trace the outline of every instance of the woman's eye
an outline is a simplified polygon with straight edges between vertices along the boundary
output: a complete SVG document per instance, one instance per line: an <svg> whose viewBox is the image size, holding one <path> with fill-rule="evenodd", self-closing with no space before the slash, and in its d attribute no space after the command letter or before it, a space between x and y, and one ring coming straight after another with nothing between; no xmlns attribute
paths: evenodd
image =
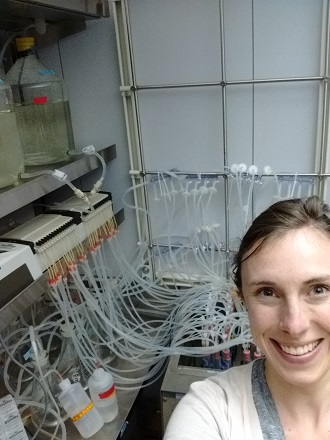
<svg viewBox="0 0 330 440"><path fill-rule="evenodd" d="M265 297L271 297L276 296L276 295L273 289L265 288L262 289L258 291L258 295Z"/></svg>
<svg viewBox="0 0 330 440"><path fill-rule="evenodd" d="M314 286L312 289L312 293L316 295L320 295L325 294L329 292L329 288L324 286Z"/></svg>

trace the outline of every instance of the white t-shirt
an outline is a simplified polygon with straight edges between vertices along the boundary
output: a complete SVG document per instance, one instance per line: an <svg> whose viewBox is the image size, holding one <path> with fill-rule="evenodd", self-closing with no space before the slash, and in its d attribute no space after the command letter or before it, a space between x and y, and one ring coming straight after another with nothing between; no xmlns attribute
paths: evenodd
<svg viewBox="0 0 330 440"><path fill-rule="evenodd" d="M235 367L204 380L192 384L188 393L184 396L175 409L168 424L163 440L264 440L258 416L253 399L251 378L253 363L246 365Z"/></svg>

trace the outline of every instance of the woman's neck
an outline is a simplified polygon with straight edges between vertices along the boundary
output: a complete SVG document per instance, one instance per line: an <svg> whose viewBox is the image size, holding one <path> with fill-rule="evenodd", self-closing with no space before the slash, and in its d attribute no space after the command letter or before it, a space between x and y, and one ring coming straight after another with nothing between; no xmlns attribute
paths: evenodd
<svg viewBox="0 0 330 440"><path fill-rule="evenodd" d="M314 417L316 419L325 414L330 415L330 375L321 379L318 383L309 384L301 386L286 382L266 361L265 364L265 375L267 383L275 403L281 419L281 413L284 412L294 419L299 419L307 414L309 418Z"/></svg>
<svg viewBox="0 0 330 440"><path fill-rule="evenodd" d="M316 438L319 440L329 440L330 436L330 377L323 377L319 382L302 386L287 382L274 370L265 362L265 374L266 380L274 401L284 432L286 440L308 440Z"/></svg>

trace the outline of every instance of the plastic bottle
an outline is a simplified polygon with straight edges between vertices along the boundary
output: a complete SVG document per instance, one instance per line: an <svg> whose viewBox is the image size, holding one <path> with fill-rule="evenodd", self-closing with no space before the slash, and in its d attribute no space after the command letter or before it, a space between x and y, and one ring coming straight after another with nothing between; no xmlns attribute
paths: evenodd
<svg viewBox="0 0 330 440"><path fill-rule="evenodd" d="M72 128L68 98L64 81L56 76L52 70L48 69L38 60L34 46L35 42L33 37L16 38L17 49L19 57L7 74L6 78L12 88L16 111L19 131L23 149L25 166L50 164L69 160L68 151L74 148Z"/></svg>
<svg viewBox="0 0 330 440"><path fill-rule="evenodd" d="M62 391L58 397L59 401L73 422L80 434L84 438L89 438L101 429L104 424L103 420L101 416L79 382L71 384L70 379L64 379L58 384Z"/></svg>
<svg viewBox="0 0 330 440"><path fill-rule="evenodd" d="M115 419L118 413L118 407L116 393L113 378L110 372L106 371L102 368L97 368L92 374L88 381L89 390L91 398L95 406L103 418L104 422L110 422Z"/></svg>
<svg viewBox="0 0 330 440"><path fill-rule="evenodd" d="M11 87L5 80L5 76L0 67L0 188L18 183L19 175L24 172L24 165L23 152L18 127Z"/></svg>

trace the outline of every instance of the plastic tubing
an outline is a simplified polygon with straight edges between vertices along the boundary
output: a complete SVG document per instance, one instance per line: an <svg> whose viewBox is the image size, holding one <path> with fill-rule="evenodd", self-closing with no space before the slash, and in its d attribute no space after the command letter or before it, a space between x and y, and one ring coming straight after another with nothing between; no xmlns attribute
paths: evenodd
<svg viewBox="0 0 330 440"><path fill-rule="evenodd" d="M5 385L8 390L12 395L16 395L16 391L12 389L9 383L8 378L9 377L8 372L9 362L13 362L21 368L25 369L32 376L32 372L25 367L18 361L15 359L14 355L16 352L19 346L22 345L23 341L26 341L26 334L24 334L14 346L10 349L6 346L6 342L2 339L1 343L8 357L7 361L5 362L4 371L4 377L3 375ZM19 389L20 388L21 384L18 384Z"/></svg>
<svg viewBox="0 0 330 440"><path fill-rule="evenodd" d="M130 361L136 360L136 368L128 370L138 371L147 365L148 361L141 359L145 352L150 354L148 360L157 364L164 361L164 357L169 354L188 352L193 355L198 355L201 350L195 347L183 347L187 341L202 337L200 329L196 328L196 313L204 313L204 304L210 305L210 296L207 292L211 289L218 289L222 282L213 278L214 285L208 283L204 286L181 291L179 296L174 293L155 285L151 280L146 281L137 274L136 266L132 267L126 260L122 261L122 251L116 237L108 241L118 258L121 272L118 283L109 285L106 279L107 270L103 251L96 251L92 254L93 270L90 266L90 261L78 266L87 273L82 277L92 286L92 291L86 288L78 272L73 273L74 282L82 296L82 302L93 322L100 321L102 328L121 336L109 342L109 348L120 356ZM141 321L138 313L134 309L127 319L122 312L124 294L129 303L132 307L131 296L138 294L142 299L142 292L150 286L151 295L158 299L159 304L168 302L177 314L171 312L165 320L163 324L154 329ZM85 343L85 330L81 318L75 316L78 308L73 305L70 297L66 298L64 293L68 293L68 287L64 284L59 288L63 290L58 299L62 302L60 308L64 308L63 315L68 319L73 319L78 325L77 333L81 327L84 341L80 355L84 361L92 362L93 354L88 353L93 342ZM225 327L232 326L233 341L225 341L226 346L236 345L239 341L235 333L237 329L242 329L241 339L246 342L250 336L247 328L237 323L238 317L244 324L243 316L229 314L224 318L219 315L219 327L214 327L215 331ZM139 380L122 377L122 373L119 377L120 384L130 386ZM191 307L190 299L192 294L197 296L193 298L196 304L193 314L189 314L189 308L185 311L184 305ZM138 259L143 253L140 248L136 255L136 262L139 268L144 263ZM226 289L222 294L223 302L228 301L228 293ZM185 312L188 318L176 324L175 318L185 317ZM223 308L215 308L212 313L222 313ZM133 294L132 283L137 286ZM210 316L210 325L215 325ZM176 302L180 303L180 308L176 308ZM217 296L212 296L213 304ZM101 263L102 267L94 268ZM150 375L142 377L150 379ZM169 345L171 338L174 342ZM152 321L157 325L157 320Z"/></svg>
<svg viewBox="0 0 330 440"><path fill-rule="evenodd" d="M122 260L125 264L124 271L130 273L134 279L135 279L139 282L141 286L150 287L150 295L156 296L158 291L161 295L160 299L164 302L164 297L169 298L173 298L172 303L176 301L175 295L173 290L169 292L165 287L160 286L156 286L153 282L149 280L145 280L139 277L135 270L132 273L132 266L126 261L125 256L122 256L122 253L119 254L115 253L115 258L123 257ZM112 245L116 244L117 237L115 237L112 242ZM183 290L177 292L181 297L183 294ZM114 250L113 245L111 250ZM118 247L120 251L120 247L118 246Z"/></svg>
<svg viewBox="0 0 330 440"><path fill-rule="evenodd" d="M127 381L126 382L127 384Z"/></svg>
<svg viewBox="0 0 330 440"><path fill-rule="evenodd" d="M237 189L237 193L238 197L239 207L241 211L242 214L243 212L243 207L242 188L242 172L239 170L242 169L238 166L237 170L235 174Z"/></svg>
<svg viewBox="0 0 330 440"><path fill-rule="evenodd" d="M0 331L0 342L2 345L9 358L15 363L22 369L32 376L33 379L37 381L41 388L43 392L45 397L44 412L42 422L37 430L34 435L32 439L33 440L36 438L46 417L47 412L48 408L48 398L47 393L45 388L41 382L36 375L35 375L23 365L18 362L9 351L6 346L5 342ZM6 378L7 380L6 374L4 374L4 378L6 386L9 392L14 395L15 393L11 392L9 388L7 387Z"/></svg>
<svg viewBox="0 0 330 440"><path fill-rule="evenodd" d="M86 292L85 300L86 298L88 303L89 303L90 299L89 300L90 296L91 295L86 294L88 293ZM106 319L106 317L102 316L103 319ZM94 306L91 307L95 309L95 304ZM117 333L119 330L120 329L116 329ZM124 338L124 333L122 335Z"/></svg>
<svg viewBox="0 0 330 440"><path fill-rule="evenodd" d="M139 184L128 188L123 194L122 199L123 204L128 208L132 209L137 212L141 212L145 214L147 216L149 216L149 211L143 208L141 208L137 206L129 204L126 200L128 194L136 189L144 187L149 184L147 183L149 182L144 182ZM141 241L145 241L146 239L146 237L141 237ZM141 232L147 233L147 231L143 231L143 229Z"/></svg>
<svg viewBox="0 0 330 440"><path fill-rule="evenodd" d="M159 295L165 295L165 297L173 297L173 292L169 292L167 288L160 286L158 286L150 280L146 280L141 277L137 272L135 268L126 258L122 251L119 243L117 237L113 237L112 241L107 243L110 247L111 251L113 252L116 259L119 258L118 262L122 265L122 273L124 273L126 277L131 277L131 278L128 278L128 283L131 283L131 279L132 278L143 287L148 287L151 291L150 293L154 295L159 291ZM144 252L143 248L141 252Z"/></svg>
<svg viewBox="0 0 330 440"><path fill-rule="evenodd" d="M40 382L42 382L45 389L56 410L58 420L59 419L61 419L60 412L58 405L46 381L40 364L39 355L39 348L41 348L37 346L37 342L35 336L35 331L33 326L29 326L29 332L31 343L35 356L36 363L39 373L41 380ZM58 371L56 373L59 375ZM57 433L57 428L56 431Z"/></svg>
<svg viewBox="0 0 330 440"><path fill-rule="evenodd" d="M103 182L106 176L106 170L107 172L105 160L103 158L95 149L93 145L90 145L90 146L83 148L82 151L85 155L93 155L97 157L100 161L102 166L102 173L101 177L94 185L91 191L90 190L90 195L93 195L97 193L102 185Z"/></svg>
<svg viewBox="0 0 330 440"><path fill-rule="evenodd" d="M249 188L248 196L246 206L245 219L244 223L244 227L246 227L248 223L248 221L249 207L251 202L254 184L255 182L255 175L257 172L258 171L256 166L255 165L251 165L249 168L249 173L251 169L250 177L251 175L251 182Z"/></svg>
<svg viewBox="0 0 330 440"><path fill-rule="evenodd" d="M17 405L20 405L35 406L42 409L45 409L45 415L48 411L50 413L56 418L58 417L57 413L51 408L47 408L46 410L44 405L37 402L18 398L15 401ZM54 440L56 436L58 429L59 425L61 428L61 440L65 440L67 439L65 423L63 422L61 418L58 418L58 423L52 436L51 435L51 440ZM34 440L36 437L36 432L33 437ZM26 407L21 410L22 412ZM40 429L37 431L39 434Z"/></svg>
<svg viewBox="0 0 330 440"><path fill-rule="evenodd" d="M177 265L176 256L176 252L173 252L172 245L171 232L171 228L173 220L175 210L176 202L176 196L177 192L174 192L174 189L172 192L172 200L170 199L172 203L170 214L167 212L168 217L167 236L169 254L170 260L172 264ZM164 203L167 205L166 199L164 199ZM173 182L172 180L172 184L174 188Z"/></svg>
<svg viewBox="0 0 330 440"><path fill-rule="evenodd" d="M98 357L95 351L95 346L89 337L85 327L81 322L81 319L77 313L77 309L73 307L70 299L70 295L68 291L66 283L58 282L58 287L61 291L62 303L61 308L66 318L66 322L70 322L71 319L77 329L77 334L80 334L80 339L77 338L76 334L72 334L72 340L79 357L83 363L90 375L93 369L93 365L90 361ZM93 309L98 305L95 302ZM76 285L79 289L79 287L76 281ZM73 272L73 278L75 279Z"/></svg>

